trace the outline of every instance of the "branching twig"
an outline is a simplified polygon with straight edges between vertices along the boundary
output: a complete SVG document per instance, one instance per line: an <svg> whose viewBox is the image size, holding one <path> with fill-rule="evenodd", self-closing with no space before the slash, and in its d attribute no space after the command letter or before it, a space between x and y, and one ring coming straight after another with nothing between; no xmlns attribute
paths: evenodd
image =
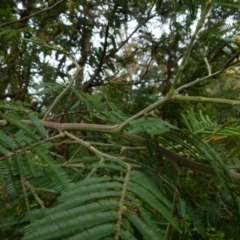
<svg viewBox="0 0 240 240"><path fill-rule="evenodd" d="M70 90L73 85L74 81L76 81L76 79L79 73L82 69L81 67L72 55L64 50L53 43L46 43L42 41L39 42L39 39L37 38L32 37L31 39L24 39L24 40L36 43L40 43L44 46L61 52L67 57L71 60L76 67L77 69L74 75L70 81L69 85L57 96L51 106L49 107L44 116L43 119L44 121L48 116L49 114L56 105L57 103L64 94L69 90Z"/></svg>
<svg viewBox="0 0 240 240"><path fill-rule="evenodd" d="M24 180L23 179L24 183L28 188L30 190L34 197L41 207L41 208L45 208L44 203L39 197L36 192L33 186L25 179Z"/></svg>
<svg viewBox="0 0 240 240"><path fill-rule="evenodd" d="M97 75L99 74L102 68L102 66L104 62L106 56L106 52L108 44L109 27L109 20L108 23L106 27L105 36L104 44L102 53L101 54L100 61L96 70L92 76L89 81L87 81L84 85L83 83L82 91L84 91L89 88Z"/></svg>
<svg viewBox="0 0 240 240"><path fill-rule="evenodd" d="M49 107L44 116L43 119L44 121L48 116L49 114L56 105L57 103L61 98L61 97L65 95L65 93L67 93L71 88L72 87L76 77L79 72L80 70L81 72L81 68L77 70L74 76L71 80L67 87L57 96L51 106Z"/></svg>
<svg viewBox="0 0 240 240"><path fill-rule="evenodd" d="M202 78L198 78L195 80L191 82L181 86L177 89L174 91L177 93L181 92L183 90L199 83L211 78L220 74L225 71L228 66L229 68L229 64L235 59L237 55L235 55L229 59L223 66L221 69L215 72L210 75L208 75Z"/></svg>
<svg viewBox="0 0 240 240"><path fill-rule="evenodd" d="M200 31L204 24L207 15L210 10L212 5L212 1L210 0L206 3L206 6L197 25L197 26L188 46L186 52L183 57L183 60L178 70L168 95L162 99L154 103L136 114L128 119L119 126L118 131L122 131L127 127L130 122L145 114L166 103L167 102L171 101L172 99L173 93L174 95L176 85L180 78L183 70L190 54L192 47L197 36L199 31Z"/></svg>
<svg viewBox="0 0 240 240"><path fill-rule="evenodd" d="M33 144L28 145L27 147L23 147L22 149L16 150L14 152L8 151L4 157L0 157L0 161L6 157L7 156L9 157L15 155L13 154L18 154L22 152L26 151L33 148L33 147L37 146L42 143L49 142L53 140L59 138L61 138L65 135L61 133L57 135L50 138L47 138L39 141ZM3 125L5 125L8 123L4 124L4 121L6 120L0 120L0 126ZM29 121L28 119L27 121Z"/></svg>
<svg viewBox="0 0 240 240"><path fill-rule="evenodd" d="M122 131L128 126L130 122L148 113L162 105L170 101L171 101L171 97L167 96L162 99L161 99L147 107L131 117L121 124L119 125L118 130L119 131L121 132Z"/></svg>
<svg viewBox="0 0 240 240"><path fill-rule="evenodd" d="M97 68L93 75L91 76L90 80L89 80L85 83L81 89L82 90L84 91L90 87L92 87L91 86L97 75L101 72L103 63L105 63L108 59L119 51L129 40L137 31L144 23L142 23L138 25L133 31L124 41L120 43L118 47L115 49L106 54L104 54L104 49L102 54L100 63L99 63ZM154 16L149 16L145 21L145 23L150 19ZM101 85L100 83L99 85ZM106 36L105 37L106 39Z"/></svg>
<svg viewBox="0 0 240 240"><path fill-rule="evenodd" d="M199 32L202 28L204 26L205 20L212 6L213 2L212 0L209 0L206 4L204 9L198 22L195 30L190 40L190 42L188 46L184 55L183 54L183 59L177 71L176 75L174 79L171 87L169 91L168 95L172 96L174 94L176 86L180 79L183 71L187 62L196 38Z"/></svg>
<svg viewBox="0 0 240 240"><path fill-rule="evenodd" d="M96 172L97 168L95 166L87 176L86 179L92 176L92 174ZM103 161L106 160L102 157L99 162L98 164L100 165L105 162Z"/></svg>
<svg viewBox="0 0 240 240"><path fill-rule="evenodd" d="M95 154L101 158L105 158L114 159L120 161L118 160L123 160L126 158L122 157L116 157L112 155L104 153L100 151L87 142L75 136L67 131L63 131L66 136L70 137L70 138L75 140L75 141L80 143L80 144L84 146L90 150Z"/></svg>

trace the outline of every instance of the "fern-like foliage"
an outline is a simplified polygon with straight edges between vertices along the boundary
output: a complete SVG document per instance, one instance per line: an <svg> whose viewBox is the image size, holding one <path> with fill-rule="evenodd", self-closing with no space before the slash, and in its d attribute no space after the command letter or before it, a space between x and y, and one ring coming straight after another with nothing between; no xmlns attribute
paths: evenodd
<svg viewBox="0 0 240 240"><path fill-rule="evenodd" d="M123 239L135 239L139 238L156 239L164 239L162 232L164 232L164 223L169 222L178 229L178 225L175 219L171 216L172 205L164 196L148 179L143 173L134 170L126 172L121 173L126 176L121 177L113 176L91 177L72 185L58 200L57 206L44 212L44 216L41 220L37 220L38 212L33 213L32 218L36 215L36 219L30 227L31 231L22 239L31 239L35 238L42 239L79 239L98 239L120 237ZM98 166L111 169L113 164L110 162L109 164L100 165Z"/></svg>
<svg viewBox="0 0 240 240"><path fill-rule="evenodd" d="M196 135L202 136L206 138L206 141L212 141L212 142L216 141L221 140L221 137L226 140L226 137L238 137L240 133L240 128L234 124L235 121L224 124L219 124L215 122L212 121L207 115L203 115L202 111L200 109L198 113L195 113L192 109L188 111L186 116L182 114L182 118L185 125L188 130L192 133Z"/></svg>
<svg viewBox="0 0 240 240"><path fill-rule="evenodd" d="M184 221L191 221L202 236L206 236L206 226L196 216L200 208L213 205L213 217L219 211L224 212L215 200L207 200L201 196L193 197L188 196L194 188L194 184L201 185L200 195L210 187L206 178L184 170L179 178L178 168L166 161L158 152L157 147L159 143L174 152L185 155L191 159L211 166L214 170L216 175L215 179L209 178L213 186L224 189L222 196L218 196L224 202L228 202L228 206L238 213L239 205L234 196L238 195L237 185L229 178L230 172L237 160L229 166L227 162L209 145L199 137L203 136L207 139L213 135L218 126L200 112L197 114L192 110L183 118L187 129L180 129L158 118L141 118L131 123L127 129L131 135L138 134L146 140L146 146L139 146L135 143L130 144L125 140L111 134L88 132L85 136L77 131L72 131L70 135L63 136L55 131L47 129L43 126L38 116L32 113L28 113L29 122L23 122L18 114L9 113L2 116L8 124L2 127L0 137L1 150L0 174L3 192L2 203L10 209L11 213L3 212L4 219L1 223L1 230L14 229L23 236L22 239L153 239L164 239L169 228L173 227L180 233L184 227L181 222L177 221L173 213ZM92 109L88 113L89 118L96 119L96 122L117 124L120 120L124 121L125 117L120 111L113 112L105 118L95 118L97 110L101 111L101 103L93 106L89 99L89 95L82 95L85 103L83 107ZM88 143L85 148L79 147L78 139L82 141L80 137ZM231 128L227 126L221 134L227 136ZM206 223L213 224L211 219L206 219ZM209 190L206 196L211 196ZM71 140L68 136L75 136Z"/></svg>
<svg viewBox="0 0 240 240"><path fill-rule="evenodd" d="M8 10L0 9L4 22L1 26L0 41L3 48L0 59L3 75L0 81L0 98L7 100L0 103L0 236L4 239L84 239L150 239L239 239L240 206L239 201L239 138L240 130L237 117L238 107L231 107L234 113L215 121L213 117L191 109L180 116L181 109L170 103L184 96L199 95L206 81L226 73L231 67L238 68L240 46L237 31L239 23L232 25L220 20L215 23L215 15L220 19L231 16L235 7L239 9L239 2L227 0L205 1L110 1L107 7L104 1L95 1L84 3L60 0L46 8L34 1L21 1L22 5L2 0ZM168 25L170 29L157 37L147 30L151 20ZM135 20L137 28L129 34L127 27L129 20ZM101 41L98 47L92 41L96 34ZM201 97L189 97L189 101L202 101ZM69 75L75 66L77 70L73 78ZM34 99L40 100L37 108L32 104ZM188 88L197 84L202 84L200 89ZM28 12L34 12L25 19L21 17ZM90 65L92 74L87 74ZM157 114L152 111L159 107ZM55 59L51 65L49 59ZM122 35L123 25L126 30ZM65 85L67 79L71 82Z"/></svg>
<svg viewBox="0 0 240 240"><path fill-rule="evenodd" d="M30 125L21 120L17 114L10 113L2 116L8 123L1 131L0 141L1 145L0 150L2 155L0 165L0 175L5 194L2 202L10 207L14 214L5 218L1 223L1 228L6 230L13 228L19 224L31 224L26 228L18 231L24 235L23 239L104 239L108 238L135 239L164 239L166 227L170 225L181 232L179 225L172 215L174 207L170 199L164 195L165 188L161 189L154 184L143 171L136 169L135 164L127 163L129 156L133 153L126 153L126 162L120 159L102 158L92 156L86 151L84 157L77 156L64 163L60 157L52 154L52 150L57 147L59 140L53 141L37 116L30 112L28 116L32 123ZM158 125L153 128L155 121L150 121L142 132L146 132L150 129L158 135L167 123L159 121ZM103 116L107 113L102 113L101 120L116 123L125 118L118 113L113 113L104 119ZM132 132L139 132L139 124L144 124L147 120L141 120L131 126ZM92 102L89 102L89 96L85 94L85 104L93 110ZM93 109L102 108L99 104ZM112 137L105 138L112 142ZM89 112L95 116L95 111ZM87 138L92 139L91 134ZM49 206L53 208L45 209Z"/></svg>
<svg viewBox="0 0 240 240"><path fill-rule="evenodd" d="M1 151L0 160L0 180L2 184L3 191L5 194L2 199L4 205L14 213L9 219L11 224L16 223L18 217L25 214L25 203L29 203L28 210L36 206L33 199L35 199L36 203L43 207L45 206L44 200L41 200L49 197L54 198L66 189L70 183L70 178L67 174L61 167L58 161L50 154L49 149L50 145L47 139L47 132L36 115L32 113L29 113L29 118L32 122L32 126L22 122L19 116L11 114L5 114L2 116L9 124L1 129L0 146ZM2 226L6 225L8 221L2 219ZM8 214L7 210L3 215Z"/></svg>

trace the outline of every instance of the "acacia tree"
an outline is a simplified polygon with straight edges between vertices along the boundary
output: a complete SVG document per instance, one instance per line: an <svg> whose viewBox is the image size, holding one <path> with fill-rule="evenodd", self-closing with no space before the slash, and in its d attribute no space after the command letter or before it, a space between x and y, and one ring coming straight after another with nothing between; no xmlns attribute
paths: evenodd
<svg viewBox="0 0 240 240"><path fill-rule="evenodd" d="M240 132L238 125L238 86L230 90L226 84L218 84L232 79L236 83L238 79L239 51L238 12L239 4L228 1L129 1L82 1L60 0L54 3L31 0L16 1L2 1L1 14L1 64L0 96L1 119L0 142L1 220L1 234L4 239L200 239L235 239L239 234L239 176L238 140ZM236 22L227 25L228 20ZM213 86L219 88L213 92Z"/></svg>

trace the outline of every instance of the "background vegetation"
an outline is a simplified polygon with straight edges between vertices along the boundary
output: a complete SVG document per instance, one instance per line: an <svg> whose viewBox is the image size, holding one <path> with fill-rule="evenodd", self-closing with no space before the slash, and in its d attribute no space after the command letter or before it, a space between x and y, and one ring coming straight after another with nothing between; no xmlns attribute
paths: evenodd
<svg viewBox="0 0 240 240"><path fill-rule="evenodd" d="M69 0L50 1L34 0L2 0L0 10L0 204L0 239L134 239L205 239L214 240L223 239L234 240L239 238L240 230L239 151L240 141L239 112L240 108L239 93L239 63L240 41L239 2L227 0L192 1L138 0L107 1Z"/></svg>

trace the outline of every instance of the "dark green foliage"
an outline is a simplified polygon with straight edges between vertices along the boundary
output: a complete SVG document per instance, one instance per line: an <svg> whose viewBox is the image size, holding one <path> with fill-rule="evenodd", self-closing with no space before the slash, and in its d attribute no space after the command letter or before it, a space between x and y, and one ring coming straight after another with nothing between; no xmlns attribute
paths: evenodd
<svg viewBox="0 0 240 240"><path fill-rule="evenodd" d="M75 184L60 197L58 206L44 213L46 216L40 221L36 221L31 227L33 232L22 239L31 239L37 237L40 239L59 238L60 236L68 239L72 237L74 239L81 236L89 237L89 239L95 239L109 236L113 236L118 223L119 216L122 216L122 226L119 234L123 235L126 230L131 232L135 235L135 231L142 235L151 239L163 239L159 231L161 227L153 222L154 211L160 212L162 217L168 219L172 224L177 226L175 221L168 212L172 206L163 195L160 195L147 179L140 173L133 171L126 193L124 202L120 210L119 199L122 197L124 180L123 178L96 177L87 179L79 183ZM147 203L142 208L140 203L143 201ZM51 237L48 235L50 230L49 225L51 225ZM147 209L151 206L151 212ZM100 236L95 235L99 231ZM142 215L138 214L139 211Z"/></svg>
<svg viewBox="0 0 240 240"><path fill-rule="evenodd" d="M239 56L240 52L239 17L239 3L230 0L202 1L151 1L92 1L68 0L50 1L24 0L18 1L1 1L0 12L0 212L0 239L116 239L150 239L182 240L201 239L216 240L235 239L239 238L239 203L240 161L239 156Z"/></svg>

